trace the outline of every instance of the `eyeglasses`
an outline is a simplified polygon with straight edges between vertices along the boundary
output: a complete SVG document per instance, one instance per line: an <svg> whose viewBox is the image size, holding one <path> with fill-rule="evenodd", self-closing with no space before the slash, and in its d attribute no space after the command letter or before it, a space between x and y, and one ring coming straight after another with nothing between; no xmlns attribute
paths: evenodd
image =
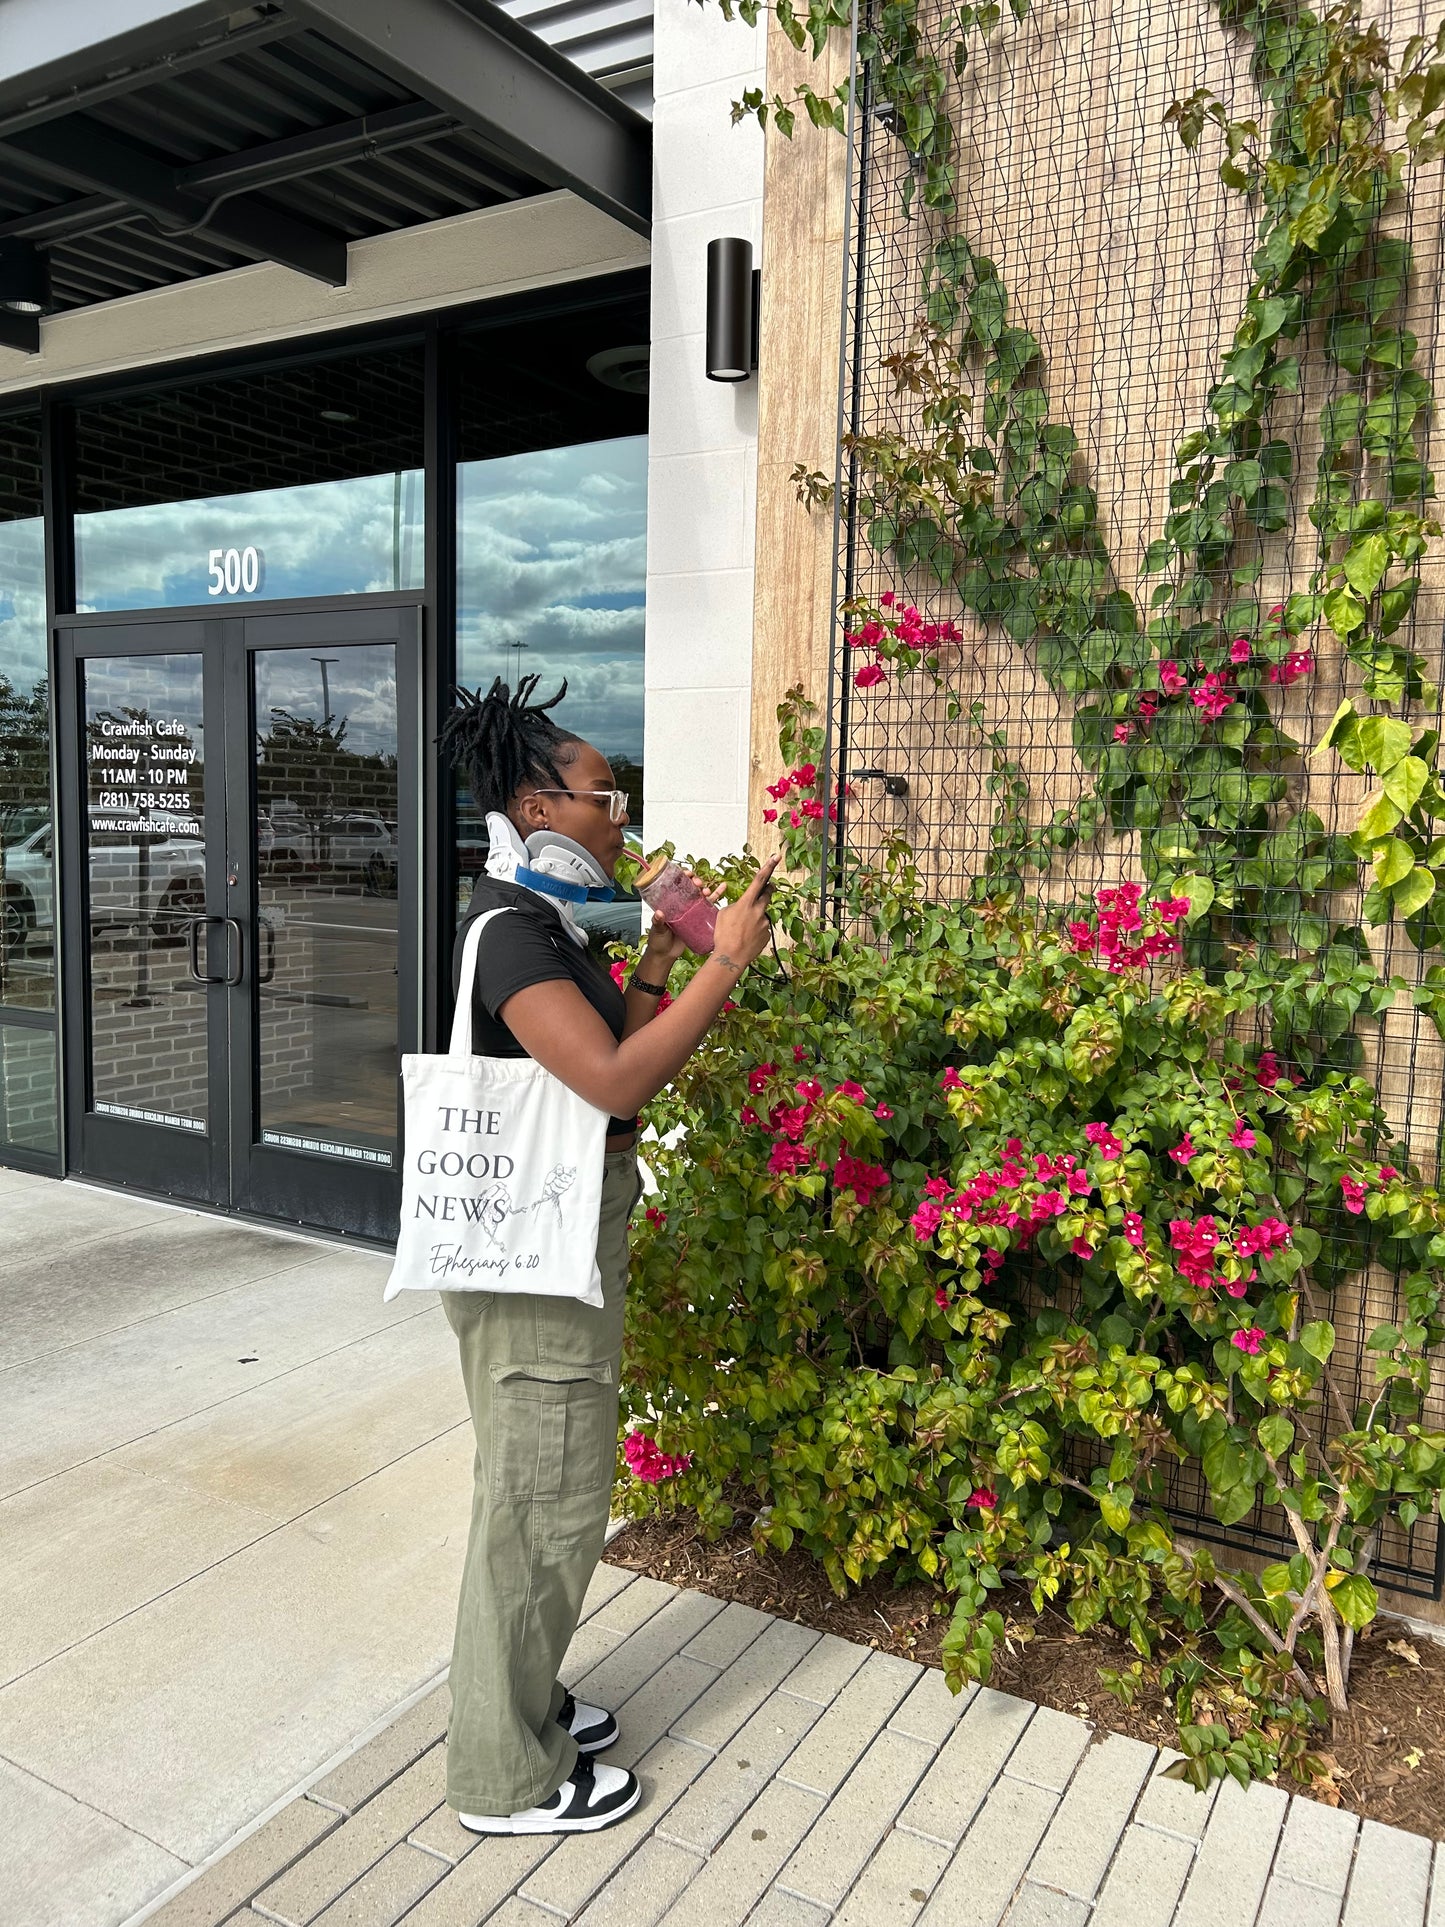
<svg viewBox="0 0 1445 1927"><path fill-rule="evenodd" d="M606 798L610 821L615 824L621 823L627 814L628 804L627 792L617 789L593 789L576 791L557 789L538 789L533 794L559 794L571 797L584 796L595 798Z"/></svg>

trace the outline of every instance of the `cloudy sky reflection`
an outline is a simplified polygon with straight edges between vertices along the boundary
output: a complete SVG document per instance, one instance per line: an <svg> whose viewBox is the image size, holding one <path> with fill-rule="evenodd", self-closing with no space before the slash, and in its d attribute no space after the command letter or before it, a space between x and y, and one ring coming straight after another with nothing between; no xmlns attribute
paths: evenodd
<svg viewBox="0 0 1445 1927"><path fill-rule="evenodd" d="M637 436L463 464L458 471L458 677L468 684L489 683L493 676L540 673L547 695L566 677L570 690L557 718L608 753L642 758L646 487L646 436Z"/></svg>

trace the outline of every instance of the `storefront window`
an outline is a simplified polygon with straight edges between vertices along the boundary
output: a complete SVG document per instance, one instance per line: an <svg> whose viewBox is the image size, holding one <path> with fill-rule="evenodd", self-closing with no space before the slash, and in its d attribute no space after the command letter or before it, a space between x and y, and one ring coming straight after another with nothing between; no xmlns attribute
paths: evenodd
<svg viewBox="0 0 1445 1927"><path fill-rule="evenodd" d="M54 877L50 807L51 798L40 435L38 412L0 418L0 1145L51 1155L57 1150Z"/></svg>
<svg viewBox="0 0 1445 1927"><path fill-rule="evenodd" d="M149 391L82 406L76 410L75 558L77 606L81 611L203 605L415 589L423 582L423 360L419 345Z"/></svg>
<svg viewBox="0 0 1445 1927"><path fill-rule="evenodd" d="M556 720L601 748L630 799L631 837L642 836L646 491L646 302L631 296L524 326L477 330L463 338L462 413L458 477L458 680L471 687L536 674L545 697L568 685ZM458 863L463 897L485 859L485 833L468 795L458 797ZM636 935L641 913L635 901L588 908L601 937Z"/></svg>

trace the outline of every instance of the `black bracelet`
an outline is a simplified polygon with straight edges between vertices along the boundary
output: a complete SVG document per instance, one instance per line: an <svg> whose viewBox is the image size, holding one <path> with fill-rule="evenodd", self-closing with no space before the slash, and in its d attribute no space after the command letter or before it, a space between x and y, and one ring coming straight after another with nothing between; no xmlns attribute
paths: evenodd
<svg viewBox="0 0 1445 1927"><path fill-rule="evenodd" d="M628 980L628 989L636 989L648 995L660 997L667 994L668 987L666 983L659 985L649 983L642 980L635 974Z"/></svg>

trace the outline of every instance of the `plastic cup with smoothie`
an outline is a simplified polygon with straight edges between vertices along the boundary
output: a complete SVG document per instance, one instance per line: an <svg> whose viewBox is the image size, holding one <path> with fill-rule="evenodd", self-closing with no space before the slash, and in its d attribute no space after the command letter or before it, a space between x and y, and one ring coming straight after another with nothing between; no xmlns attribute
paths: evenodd
<svg viewBox="0 0 1445 1927"><path fill-rule="evenodd" d="M668 923L691 951L698 955L708 955L714 947L717 915L717 909L699 884L680 863L664 855L652 859L637 878L636 887L649 908Z"/></svg>

